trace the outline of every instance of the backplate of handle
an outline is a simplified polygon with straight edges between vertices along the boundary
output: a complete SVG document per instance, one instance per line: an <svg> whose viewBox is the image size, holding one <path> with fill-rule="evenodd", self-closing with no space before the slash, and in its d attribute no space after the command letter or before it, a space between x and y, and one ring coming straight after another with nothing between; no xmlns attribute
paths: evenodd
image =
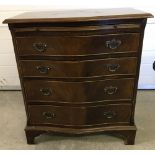
<svg viewBox="0 0 155 155"><path fill-rule="evenodd" d="M48 44L39 42L37 43L33 43L33 47L36 51L41 52L42 52L46 51L47 47L47 45Z"/></svg>
<svg viewBox="0 0 155 155"><path fill-rule="evenodd" d="M52 93L51 89L47 88L41 88L40 91L42 94L42 95L46 96L50 96Z"/></svg>
<svg viewBox="0 0 155 155"><path fill-rule="evenodd" d="M104 90L106 94L110 95L117 94L115 93L119 90L118 89L117 87L109 86L110 87L105 87Z"/></svg>
<svg viewBox="0 0 155 155"><path fill-rule="evenodd" d="M42 74L47 74L48 72L51 68L47 66L36 66L36 69Z"/></svg>
<svg viewBox="0 0 155 155"><path fill-rule="evenodd" d="M118 64L107 64L107 67L108 71L112 72L116 72L120 67L120 65Z"/></svg>
<svg viewBox="0 0 155 155"><path fill-rule="evenodd" d="M104 112L104 116L108 119L111 119L115 117L116 116L116 112L112 111L106 111L108 112Z"/></svg>
<svg viewBox="0 0 155 155"><path fill-rule="evenodd" d="M47 119L51 119L56 117L55 113L48 111L47 112L43 112L42 115Z"/></svg>
<svg viewBox="0 0 155 155"><path fill-rule="evenodd" d="M117 39L114 39L106 41L106 47L112 49L117 49L121 44L122 43L121 40Z"/></svg>

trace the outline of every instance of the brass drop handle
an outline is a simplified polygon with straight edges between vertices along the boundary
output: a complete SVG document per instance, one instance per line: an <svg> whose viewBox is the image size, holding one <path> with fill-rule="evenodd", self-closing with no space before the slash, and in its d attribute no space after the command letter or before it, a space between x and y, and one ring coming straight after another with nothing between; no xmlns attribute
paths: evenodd
<svg viewBox="0 0 155 155"><path fill-rule="evenodd" d="M47 119L51 119L56 117L55 113L48 111L47 112L43 112L42 115Z"/></svg>
<svg viewBox="0 0 155 155"><path fill-rule="evenodd" d="M120 65L118 64L107 64L107 68L109 72L116 72L120 67Z"/></svg>
<svg viewBox="0 0 155 155"><path fill-rule="evenodd" d="M106 111L108 112L104 112L104 116L108 119L111 119L115 117L116 116L116 112L110 111Z"/></svg>
<svg viewBox="0 0 155 155"><path fill-rule="evenodd" d="M47 66L36 66L36 69L42 74L47 74L48 72L51 68Z"/></svg>
<svg viewBox="0 0 155 155"><path fill-rule="evenodd" d="M117 87L109 86L110 87L105 87L104 90L105 93L109 95L110 95L117 94L115 93L119 90L118 89Z"/></svg>
<svg viewBox="0 0 155 155"><path fill-rule="evenodd" d="M52 91L48 88L41 88L40 91L42 94L42 95L46 96L50 96L52 93Z"/></svg>
<svg viewBox="0 0 155 155"><path fill-rule="evenodd" d="M114 39L106 41L106 47L112 49L117 49L121 44L122 43L121 40L117 39Z"/></svg>
<svg viewBox="0 0 155 155"><path fill-rule="evenodd" d="M45 43L37 42L39 43L33 43L33 47L36 51L41 52L45 52L47 48L47 44Z"/></svg>

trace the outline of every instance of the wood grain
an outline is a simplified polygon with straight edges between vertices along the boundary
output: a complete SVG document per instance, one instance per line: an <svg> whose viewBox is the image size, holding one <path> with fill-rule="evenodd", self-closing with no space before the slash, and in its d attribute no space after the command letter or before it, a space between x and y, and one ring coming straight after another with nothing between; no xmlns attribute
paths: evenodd
<svg viewBox="0 0 155 155"><path fill-rule="evenodd" d="M109 19L107 20L116 19L124 19L143 18L149 18L154 16L149 13L148 13L138 10L130 8L116 8L112 9L102 9L78 10L63 11L43 12L32 12L24 13L20 15L7 19L2 23L28 23L35 22L39 23L46 22L64 22L81 21L104 20Z"/></svg>
<svg viewBox="0 0 155 155"><path fill-rule="evenodd" d="M67 37L69 36L58 37L60 36L52 37L44 37L40 35L41 36L33 37L21 37L17 38L17 42L19 51L19 55L34 55L38 56L39 55L43 56L48 55L58 55L56 56L63 55L71 55L69 56L76 55L88 55L106 53L125 52L134 51L132 52L137 52L139 44L138 45L139 38L139 34L135 33L130 33L132 34L114 34L99 36L75 36L71 37L71 36ZM106 44L108 40L109 41L114 40L112 39L120 40L121 42L120 46L119 46L114 49L108 48ZM46 47L45 51L41 52L37 51L33 46L34 43L39 44L39 43L46 44L47 47ZM130 47L129 45L130 42Z"/></svg>
<svg viewBox="0 0 155 155"><path fill-rule="evenodd" d="M34 101L44 101L71 102L73 104L77 102L90 102L106 100L113 100L111 101L120 100L132 100L133 94L134 83L134 79L114 79L112 80L91 81L75 82L70 82L43 80L25 80L24 82L24 86L26 93L27 99L29 102ZM40 90L43 89L46 91L45 94ZM46 95L47 92L50 95Z"/></svg>
<svg viewBox="0 0 155 155"><path fill-rule="evenodd" d="M153 15L132 9L107 9L105 10L93 10L58 12L27 13L16 17L5 20L4 23L9 23L9 28L12 34L17 63L22 88L27 118L27 126L25 130L28 144L34 143L34 138L43 133L57 133L80 134L102 132L109 132L116 133L124 137L125 144L134 144L136 129L134 120L134 116L138 81L144 32L147 18ZM56 69L54 74L51 73L47 76L40 78L33 68L36 65L40 65L55 65ZM117 74L111 74L111 76L104 76L110 74L101 66L108 63L120 63L121 67ZM91 79L83 79L78 77L91 77ZM84 129L80 129L79 126L84 126ZM97 78L94 76L101 76L102 78ZM66 125L72 126L71 128L64 126ZM50 78L55 75L54 79ZM40 72L45 71L41 69ZM60 125L61 127L54 127Z"/></svg>
<svg viewBox="0 0 155 155"><path fill-rule="evenodd" d="M95 106L83 107L77 106L79 107L75 107L67 106L69 107L57 106L29 106L29 117L30 115L29 121L31 125L40 124L38 125L49 124L53 125L52 124L56 126L68 126L72 127L76 126L80 127L85 127L97 125L103 125L105 126L110 124L114 124L116 125L120 123L121 124L129 124L130 120L131 109L131 105L125 105L115 105ZM54 115L53 117L48 116L44 115L45 113L50 114L50 113Z"/></svg>
<svg viewBox="0 0 155 155"><path fill-rule="evenodd" d="M116 75L135 75L136 73L135 67L137 63L137 58L132 57L134 58L117 58L103 59L95 60L75 61L61 61L41 60L24 60L20 61L20 63L22 71L22 76L25 77L37 77L56 78L87 78L100 77Z"/></svg>

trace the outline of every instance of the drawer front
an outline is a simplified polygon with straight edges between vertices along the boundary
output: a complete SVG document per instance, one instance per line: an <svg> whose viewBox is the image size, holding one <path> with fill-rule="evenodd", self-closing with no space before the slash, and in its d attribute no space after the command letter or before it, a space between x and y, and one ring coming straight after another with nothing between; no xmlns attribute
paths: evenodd
<svg viewBox="0 0 155 155"><path fill-rule="evenodd" d="M59 61L39 60L26 60L20 61L22 71L22 75L26 77L39 77L58 78L68 78L66 77L77 78L96 77L110 75L117 75L128 74L135 75L136 71L137 58L115 58L111 59L94 60L84 61Z"/></svg>
<svg viewBox="0 0 155 155"><path fill-rule="evenodd" d="M139 37L140 37L139 33L126 33L124 34L120 34L102 35L82 36L50 36L52 37L44 36L24 37L17 37L16 40L18 48L19 55L26 55L47 56L55 56L64 55L68 56L79 55L92 55L105 53L122 52L127 52L131 51L133 52L137 52L139 45Z"/></svg>
<svg viewBox="0 0 155 155"><path fill-rule="evenodd" d="M30 124L45 124L73 126L84 126L91 125L110 124L124 123L128 123L130 122L131 110L131 105L116 105L100 106L80 107L74 107L68 106L70 107L58 106L39 106L31 105L33 106L28 106L28 108L30 119Z"/></svg>
<svg viewBox="0 0 155 155"><path fill-rule="evenodd" d="M116 79L114 80L95 81L75 82L69 82L53 81L33 80L25 80L24 84L25 92L26 90L27 99L29 102L42 101L48 101L53 102L51 101L64 102L69 102L73 103L80 102L90 102L106 100L123 100L121 99L127 100L131 100L133 95L134 81L134 79Z"/></svg>

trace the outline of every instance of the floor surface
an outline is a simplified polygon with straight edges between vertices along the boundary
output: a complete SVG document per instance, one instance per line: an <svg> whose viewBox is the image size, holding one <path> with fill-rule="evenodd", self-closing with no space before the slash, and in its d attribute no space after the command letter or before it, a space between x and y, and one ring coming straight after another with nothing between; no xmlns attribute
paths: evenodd
<svg viewBox="0 0 155 155"><path fill-rule="evenodd" d="M21 91L0 91L0 134L1 132L0 139L0 149L36 149L42 150L47 149L51 150L60 149L81 149L88 149L92 150L93 149L98 150L96 149L103 150L121 150L147 149L155 149L155 91L138 91L136 111L135 116L135 120L138 130L136 138L136 143L132 146L128 145L124 145L123 140L118 138L102 134L98 135L85 136L79 137L67 137L51 135L42 135L36 139L37 144L33 145L27 145L24 130L26 119L23 101Z"/></svg>

